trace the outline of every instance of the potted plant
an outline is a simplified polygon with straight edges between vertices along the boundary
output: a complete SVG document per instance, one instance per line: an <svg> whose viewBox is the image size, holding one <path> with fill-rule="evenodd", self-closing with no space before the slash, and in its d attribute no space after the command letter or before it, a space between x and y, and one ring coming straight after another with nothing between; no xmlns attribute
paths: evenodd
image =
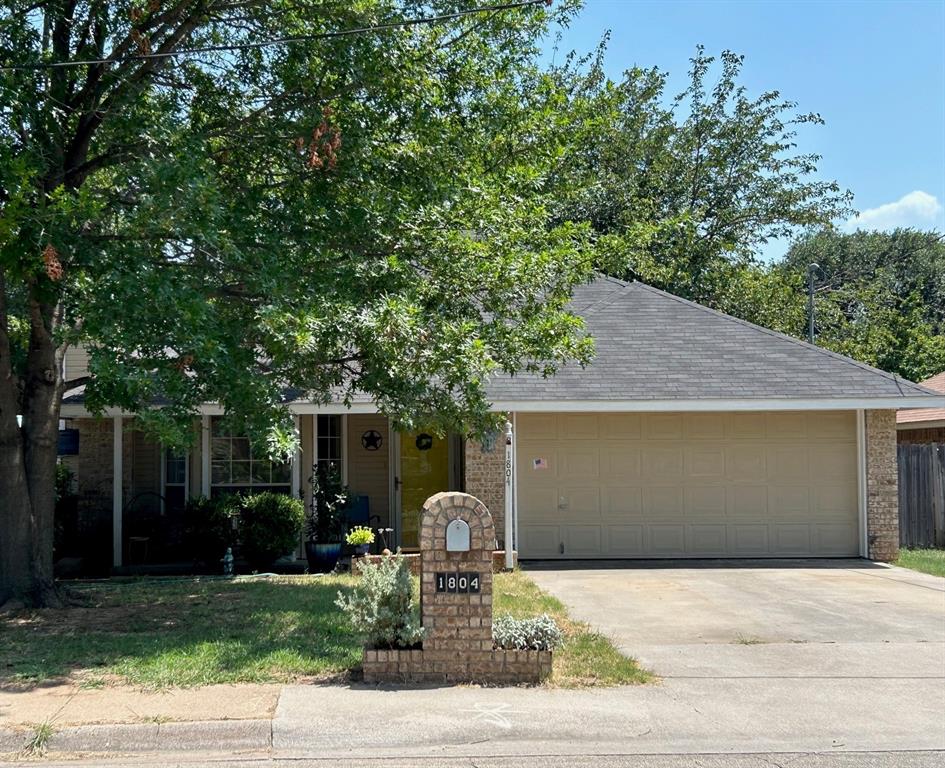
<svg viewBox="0 0 945 768"><path fill-rule="evenodd" d="M334 568L341 554L341 549L344 538L344 524L343 513L349 502L350 494L348 487L343 484L340 471L334 463L315 465L310 481L312 486L312 502L307 522L305 549L310 571L327 572Z"/></svg>
<svg viewBox="0 0 945 768"><path fill-rule="evenodd" d="M371 528L364 526L356 526L350 530L346 536L345 540L348 545L354 547L355 554L359 556L363 556L367 554L371 546L375 540L375 536Z"/></svg>

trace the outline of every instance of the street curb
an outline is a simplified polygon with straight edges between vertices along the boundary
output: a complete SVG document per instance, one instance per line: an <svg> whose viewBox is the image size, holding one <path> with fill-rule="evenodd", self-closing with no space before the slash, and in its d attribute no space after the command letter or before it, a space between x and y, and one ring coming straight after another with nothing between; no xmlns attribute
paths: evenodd
<svg viewBox="0 0 945 768"><path fill-rule="evenodd" d="M48 753L124 753L223 752L268 751L271 747L271 720L267 719L122 724L107 724L72 726L55 729L47 744ZM16 730L4 728L0 730L0 754L20 751L30 734L29 730Z"/></svg>

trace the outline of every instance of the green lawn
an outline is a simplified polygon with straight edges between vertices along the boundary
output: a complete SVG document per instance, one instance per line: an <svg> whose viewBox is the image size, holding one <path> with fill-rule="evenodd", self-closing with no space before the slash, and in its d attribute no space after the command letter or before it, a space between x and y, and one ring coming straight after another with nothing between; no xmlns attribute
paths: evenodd
<svg viewBox="0 0 945 768"><path fill-rule="evenodd" d="M895 564L899 566L937 576L945 577L945 549L901 549L899 558Z"/></svg>
<svg viewBox="0 0 945 768"><path fill-rule="evenodd" d="M150 688L248 682L281 682L303 680L344 681L360 667L361 644L334 603L337 591L350 589L355 580L349 576L298 576L270 580L178 579L145 579L122 582L96 582L75 586L87 604L68 608L24 612L0 618L0 686L31 686L51 679L70 679L90 687L125 683ZM552 686L609 685L644 681L649 678L633 661L621 656L607 639L570 620L561 602L544 594L524 574L497 574L494 584L495 612L526 616L547 612L555 617L566 631L567 644L555 654Z"/></svg>

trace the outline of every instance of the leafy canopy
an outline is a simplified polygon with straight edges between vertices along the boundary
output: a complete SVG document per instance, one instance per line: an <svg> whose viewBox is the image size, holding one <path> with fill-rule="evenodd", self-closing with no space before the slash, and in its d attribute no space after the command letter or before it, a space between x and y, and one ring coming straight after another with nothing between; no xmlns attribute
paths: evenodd
<svg viewBox="0 0 945 768"><path fill-rule="evenodd" d="M187 440L186 420L202 402L220 402L236 426L266 437L273 451L290 451L295 440L284 403L288 393L317 401L366 395L402 424L475 430L489 421L482 385L490 374L523 370L550 372L565 359L587 360L592 348L565 307L572 286L590 278L593 263L588 228L551 217L546 181L562 163L564 124L560 86L538 68L538 40L554 17L542 5L496 12L441 23L393 27L354 35L161 58L134 58L139 54L253 42L357 28L467 8L468 2L395 0L276 0L264 3L235 0L14 2L0 11L0 62L18 67L0 72L0 267L20 374L24 371L31 302L50 308L59 344L84 342L91 355L86 397L92 409L115 405L140 413L143 425L171 444ZM92 59L110 63L60 68L30 68L34 63ZM573 10L566 4L553 13L564 21Z"/></svg>

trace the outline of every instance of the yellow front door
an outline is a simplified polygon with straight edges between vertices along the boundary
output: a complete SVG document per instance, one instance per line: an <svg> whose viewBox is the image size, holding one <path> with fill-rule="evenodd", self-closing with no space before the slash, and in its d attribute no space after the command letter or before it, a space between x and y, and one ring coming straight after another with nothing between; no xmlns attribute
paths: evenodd
<svg viewBox="0 0 945 768"><path fill-rule="evenodd" d="M421 431L401 434L400 440L401 520L400 538L403 549L411 549L419 547L419 525L421 509L427 498L439 492L449 490L449 458L448 439L438 437L429 432Z"/></svg>

